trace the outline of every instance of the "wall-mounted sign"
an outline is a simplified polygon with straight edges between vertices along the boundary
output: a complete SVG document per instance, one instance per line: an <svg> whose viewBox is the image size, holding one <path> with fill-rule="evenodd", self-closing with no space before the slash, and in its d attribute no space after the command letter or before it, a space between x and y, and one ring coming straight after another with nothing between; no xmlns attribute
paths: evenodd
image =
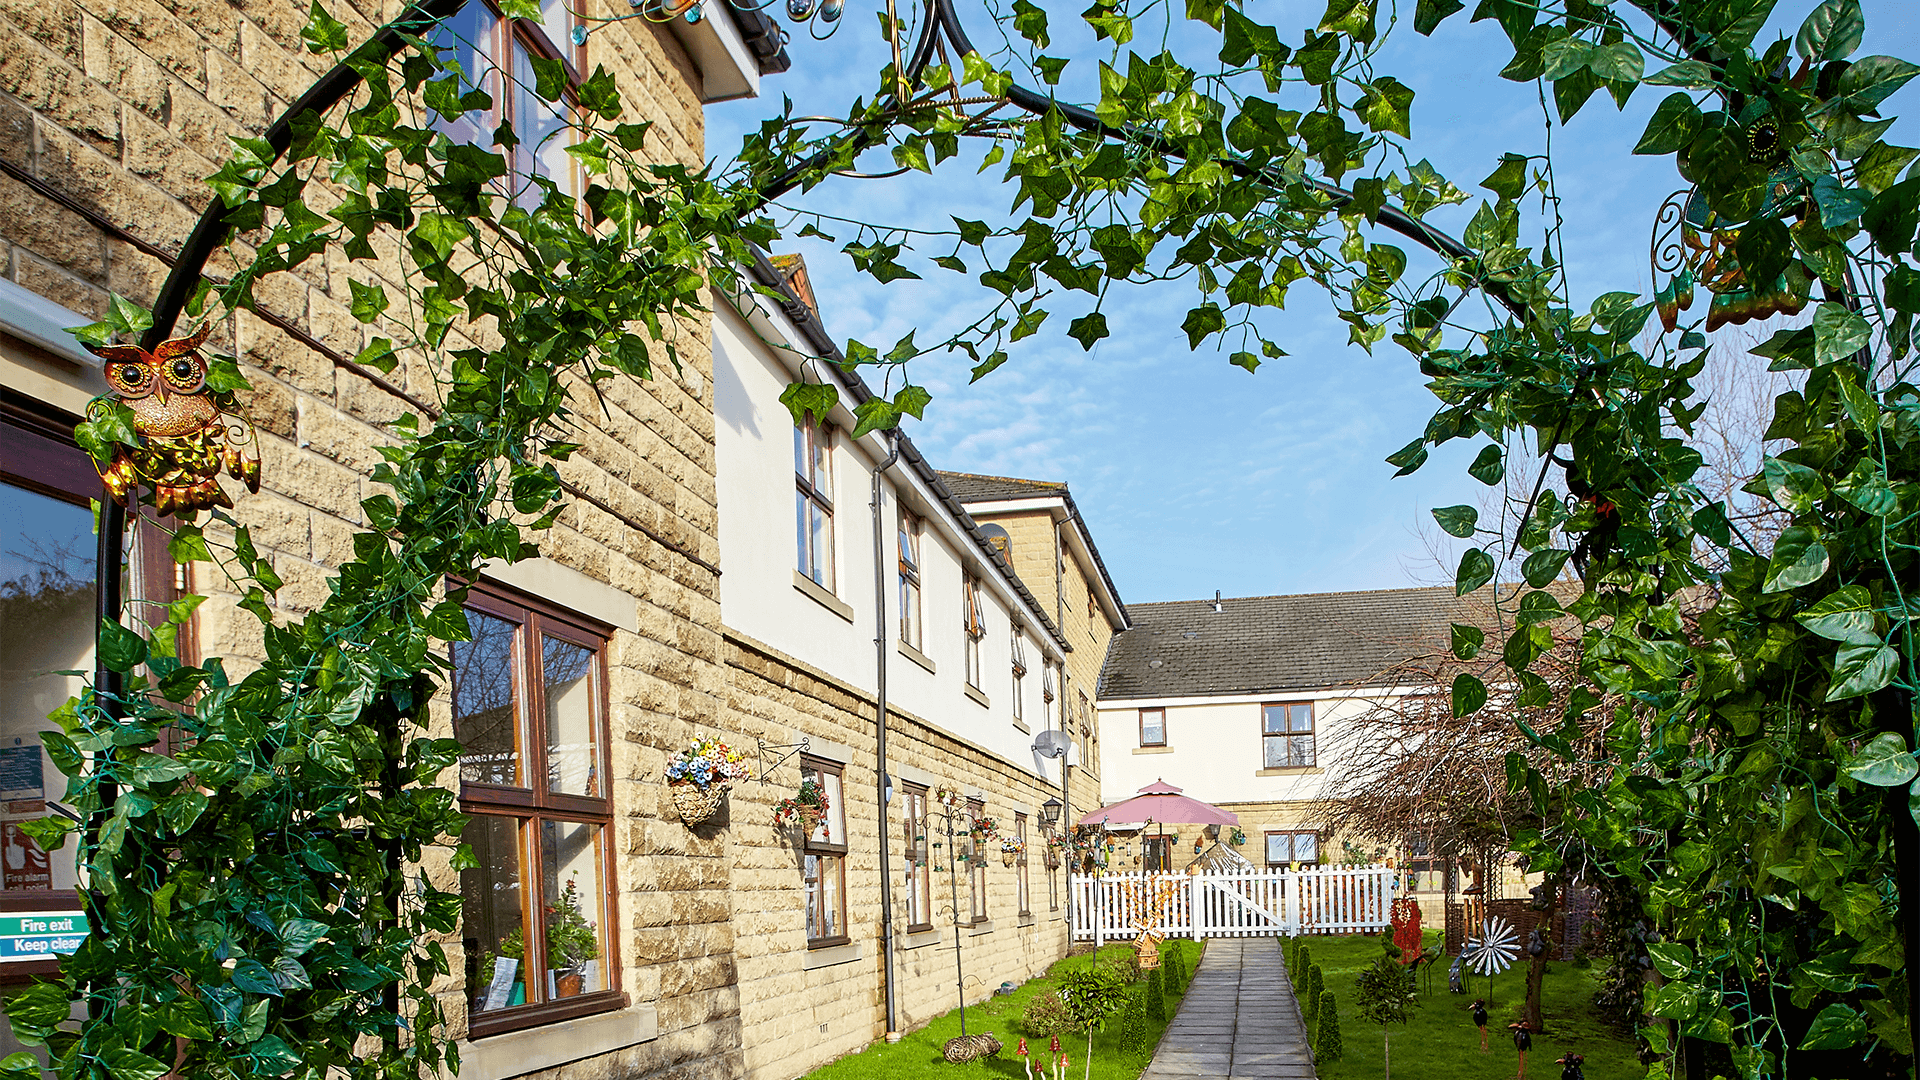
<svg viewBox="0 0 1920 1080"><path fill-rule="evenodd" d="M83 911L55 911L0 916L0 962L40 959L73 954L88 934L88 923Z"/></svg>

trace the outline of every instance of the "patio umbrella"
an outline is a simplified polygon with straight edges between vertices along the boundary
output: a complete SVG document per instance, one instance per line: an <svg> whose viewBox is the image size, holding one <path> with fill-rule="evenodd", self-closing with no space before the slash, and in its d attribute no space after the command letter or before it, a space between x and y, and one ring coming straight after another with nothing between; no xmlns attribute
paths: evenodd
<svg viewBox="0 0 1920 1080"><path fill-rule="evenodd" d="M1172 824L1192 824L1234 826L1238 824L1238 814L1223 810L1208 803L1181 795L1182 789L1159 780L1140 789L1135 797L1087 813L1078 821L1082 825L1104 825L1145 823L1151 821L1157 825Z"/></svg>

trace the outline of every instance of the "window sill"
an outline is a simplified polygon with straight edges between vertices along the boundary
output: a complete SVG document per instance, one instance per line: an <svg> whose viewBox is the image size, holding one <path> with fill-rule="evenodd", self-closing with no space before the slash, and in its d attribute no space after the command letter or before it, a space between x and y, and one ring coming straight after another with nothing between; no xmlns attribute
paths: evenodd
<svg viewBox="0 0 1920 1080"><path fill-rule="evenodd" d="M846 944L810 949L803 958L803 970L814 970L857 961L863 957L863 946L859 941Z"/></svg>
<svg viewBox="0 0 1920 1080"><path fill-rule="evenodd" d="M906 932L901 939L900 948L904 950L916 949L930 945L937 945L942 939L942 932L937 928Z"/></svg>
<svg viewBox="0 0 1920 1080"><path fill-rule="evenodd" d="M1015 717L1012 722L1012 726L1021 732L1027 734L1031 734L1031 730L1027 723L1021 718Z"/></svg>
<svg viewBox="0 0 1920 1080"><path fill-rule="evenodd" d="M1017 927L1029 927L1035 925L1036 919L1034 915L1030 913L1023 913L1018 918Z"/></svg>
<svg viewBox="0 0 1920 1080"><path fill-rule="evenodd" d="M1324 773L1324 768L1315 766L1297 766L1293 767L1268 768L1257 770L1255 776L1260 777L1287 776L1316 775Z"/></svg>
<svg viewBox="0 0 1920 1080"><path fill-rule="evenodd" d="M990 920L983 920L975 922L968 928L970 937L991 933L994 929L994 923Z"/></svg>
<svg viewBox="0 0 1920 1080"><path fill-rule="evenodd" d="M965 685L963 688L966 696L981 706L990 708L990 700L984 692L971 685Z"/></svg>
<svg viewBox="0 0 1920 1080"><path fill-rule="evenodd" d="M475 1041L462 1040L459 1045L462 1080L498 1080L540 1071L656 1039L659 1033L657 1009L652 1005L640 1005L620 1010L502 1034Z"/></svg>
<svg viewBox="0 0 1920 1080"><path fill-rule="evenodd" d="M855 619L852 607L837 597L832 592L799 571L794 569L792 576L795 588L849 623L853 623Z"/></svg>
<svg viewBox="0 0 1920 1080"><path fill-rule="evenodd" d="M937 665L932 659L926 656L918 649L904 641L897 642L898 652L931 674L937 674Z"/></svg>
<svg viewBox="0 0 1920 1080"><path fill-rule="evenodd" d="M1153 745L1149 746L1141 746L1132 749L1132 754L1137 755L1147 755L1172 753L1174 749L1169 746L1163 745Z"/></svg>

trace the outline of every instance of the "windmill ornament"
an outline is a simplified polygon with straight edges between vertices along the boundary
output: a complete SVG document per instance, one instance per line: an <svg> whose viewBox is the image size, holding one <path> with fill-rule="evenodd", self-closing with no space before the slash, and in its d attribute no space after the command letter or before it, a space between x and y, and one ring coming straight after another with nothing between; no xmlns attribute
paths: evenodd
<svg viewBox="0 0 1920 1080"><path fill-rule="evenodd" d="M199 350L214 326L209 320L190 336L161 342L152 352L135 345L86 345L102 359L111 396L88 403L89 420L103 419L118 402L132 413L132 427L141 440L135 446L114 442L110 460L95 463L110 497L128 507L142 483L151 488L153 509L161 515L178 513L190 517L199 510L234 505L218 483L222 470L245 483L252 493L260 490L259 438L251 423L226 411L234 405L230 393L208 386L209 363Z"/></svg>
<svg viewBox="0 0 1920 1080"><path fill-rule="evenodd" d="M1469 938L1461 957L1469 968L1488 979L1488 1000L1491 1000L1491 978L1509 968L1520 953L1519 936L1512 924L1502 917L1494 916L1484 921L1478 934Z"/></svg>

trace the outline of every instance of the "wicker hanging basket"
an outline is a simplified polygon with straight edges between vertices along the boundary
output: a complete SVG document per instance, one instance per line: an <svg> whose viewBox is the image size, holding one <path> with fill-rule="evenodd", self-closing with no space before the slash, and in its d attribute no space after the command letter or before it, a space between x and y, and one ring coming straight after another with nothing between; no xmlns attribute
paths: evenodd
<svg viewBox="0 0 1920 1080"><path fill-rule="evenodd" d="M1015 853L1010 851L1002 851L1002 858L1003 866L1010 867L1014 865L1016 857Z"/></svg>
<svg viewBox="0 0 1920 1080"><path fill-rule="evenodd" d="M725 798L726 789L718 784L703 788L691 783L669 784L675 808L687 826L692 827L710 818L717 813Z"/></svg>

